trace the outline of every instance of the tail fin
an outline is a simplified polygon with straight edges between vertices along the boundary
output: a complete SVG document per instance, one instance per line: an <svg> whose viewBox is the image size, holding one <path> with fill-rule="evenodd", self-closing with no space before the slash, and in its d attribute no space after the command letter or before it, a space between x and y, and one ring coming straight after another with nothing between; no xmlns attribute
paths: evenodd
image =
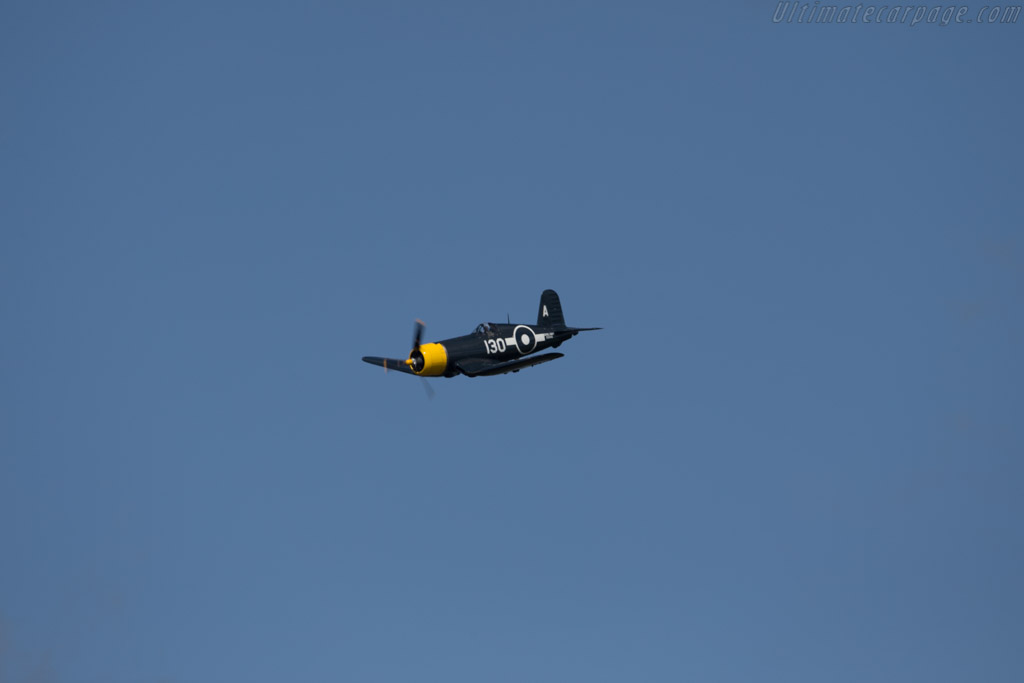
<svg viewBox="0 0 1024 683"><path fill-rule="evenodd" d="M548 289L543 292L541 296L537 322L537 326L553 327L557 329L563 329L566 327L559 298L555 291Z"/></svg>

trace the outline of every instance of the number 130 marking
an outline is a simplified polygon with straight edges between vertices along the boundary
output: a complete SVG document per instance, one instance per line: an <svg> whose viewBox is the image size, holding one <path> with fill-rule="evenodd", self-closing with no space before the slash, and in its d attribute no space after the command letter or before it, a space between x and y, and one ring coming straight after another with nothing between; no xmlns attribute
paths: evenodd
<svg viewBox="0 0 1024 683"><path fill-rule="evenodd" d="M505 340L501 338L493 339L484 340L485 349L488 354L502 353L506 351L506 344Z"/></svg>

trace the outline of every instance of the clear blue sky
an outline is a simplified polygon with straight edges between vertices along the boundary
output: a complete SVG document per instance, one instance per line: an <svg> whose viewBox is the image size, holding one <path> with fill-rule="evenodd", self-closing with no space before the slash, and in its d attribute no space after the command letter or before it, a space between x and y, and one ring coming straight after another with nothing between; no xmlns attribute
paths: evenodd
<svg viewBox="0 0 1024 683"><path fill-rule="evenodd" d="M774 25L776 3L570 2L16 3L0 9L0 674L2 682L410 681L1019 682L1024 676L1024 209L1022 205L1024 17L1015 25ZM428 340L456 336L487 320L532 321L542 289L557 289L570 324L605 327L571 341L560 361L498 378L434 380L431 402L416 379L360 363L361 355L406 355L415 317L426 320Z"/></svg>

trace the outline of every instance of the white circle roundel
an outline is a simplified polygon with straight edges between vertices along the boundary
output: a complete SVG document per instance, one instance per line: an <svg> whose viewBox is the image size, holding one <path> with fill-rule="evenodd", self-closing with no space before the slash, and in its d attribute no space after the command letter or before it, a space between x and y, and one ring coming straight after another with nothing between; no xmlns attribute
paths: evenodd
<svg viewBox="0 0 1024 683"><path fill-rule="evenodd" d="M513 332L513 339L520 354L526 354L531 352L535 349L537 342L536 336L532 329L525 325L518 325Z"/></svg>

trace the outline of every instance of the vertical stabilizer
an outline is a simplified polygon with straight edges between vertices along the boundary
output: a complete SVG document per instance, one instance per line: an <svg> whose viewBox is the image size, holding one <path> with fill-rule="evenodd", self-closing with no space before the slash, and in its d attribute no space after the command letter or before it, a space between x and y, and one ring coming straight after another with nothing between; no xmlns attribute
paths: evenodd
<svg viewBox="0 0 1024 683"><path fill-rule="evenodd" d="M543 292L541 296L537 322L537 326L552 327L561 329L566 327L559 298L555 291L548 289Z"/></svg>

